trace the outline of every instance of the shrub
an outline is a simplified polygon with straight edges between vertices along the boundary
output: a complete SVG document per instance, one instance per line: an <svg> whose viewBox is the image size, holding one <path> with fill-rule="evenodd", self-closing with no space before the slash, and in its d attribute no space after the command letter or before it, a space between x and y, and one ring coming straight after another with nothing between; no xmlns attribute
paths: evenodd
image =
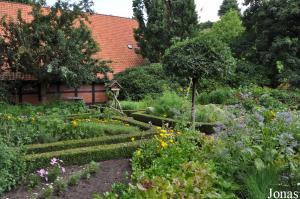
<svg viewBox="0 0 300 199"><path fill-rule="evenodd" d="M154 105L154 109L153 114L158 116L170 118L174 118L179 117L181 113L183 110L183 106L184 106L186 102L184 98L182 97L181 97L174 92L168 91L167 91L163 93L163 95L156 100L155 99Z"/></svg>
<svg viewBox="0 0 300 199"><path fill-rule="evenodd" d="M121 101L120 104L121 102L121 106L123 110L139 110L144 109L148 106L142 101L137 101L139 102L133 101Z"/></svg>
<svg viewBox="0 0 300 199"><path fill-rule="evenodd" d="M51 143L42 144L26 145L25 147L26 151L28 154L35 153L41 153L55 151L59 151L61 150L74 148L85 147L100 145L107 144L114 144L119 143L126 142L130 141L131 138L135 138L136 140L153 136L153 132L135 132L137 133L127 134L118 135L106 136L98 137L86 139L74 140L70 140Z"/></svg>
<svg viewBox="0 0 300 199"><path fill-rule="evenodd" d="M262 85L270 85L271 81L269 77L268 76L268 72L266 71L264 66L255 64L247 61L237 59L237 66L234 74L230 80L229 79L229 84L230 84L237 87L240 86L246 86L251 84Z"/></svg>
<svg viewBox="0 0 300 199"><path fill-rule="evenodd" d="M63 161L65 165L81 165L89 163L91 161L101 161L111 159L130 157L135 149L140 145L140 140L135 142L129 142L117 144L105 145L86 147L71 149L64 150L38 154L26 155L25 158L29 165L30 165L29 170L33 170L37 168L41 168L47 166L49 162L52 157L58 157Z"/></svg>
<svg viewBox="0 0 300 199"><path fill-rule="evenodd" d="M234 99L235 95L235 91L230 88L226 87L224 88L220 88L210 92L211 93L204 92L200 94L197 98L197 102L201 104L234 104L237 100Z"/></svg>
<svg viewBox="0 0 300 199"><path fill-rule="evenodd" d="M57 179L54 183L54 190L57 194L58 195L66 191L67 189L67 183L61 179Z"/></svg>
<svg viewBox="0 0 300 199"><path fill-rule="evenodd" d="M10 190L18 184L22 178L25 172L25 162L21 151L16 149L17 148L8 147L3 141L0 136L0 195L1 195L6 191Z"/></svg>
<svg viewBox="0 0 300 199"><path fill-rule="evenodd" d="M228 113L220 108L213 104L208 104L210 105L205 105L199 106L197 107L196 116L196 121L198 122L211 123L220 122L224 123L225 121L229 119L229 117Z"/></svg>
<svg viewBox="0 0 300 199"><path fill-rule="evenodd" d="M167 79L162 68L161 64L149 64L151 65L142 66L128 69L123 72L119 73L115 75L115 79L119 82L122 87L120 94L120 99L125 99L140 100L144 98L149 95L151 96L155 96L163 92L163 86L169 84Z"/></svg>
<svg viewBox="0 0 300 199"><path fill-rule="evenodd" d="M74 186L78 184L80 180L82 175L81 172L78 172L73 174L69 177L68 181L68 185L70 186Z"/></svg>

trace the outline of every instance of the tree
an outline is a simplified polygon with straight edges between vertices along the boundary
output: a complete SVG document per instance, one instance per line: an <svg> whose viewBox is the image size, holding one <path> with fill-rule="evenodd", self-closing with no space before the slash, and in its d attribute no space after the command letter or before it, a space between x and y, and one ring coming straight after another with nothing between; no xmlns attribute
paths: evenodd
<svg viewBox="0 0 300 199"><path fill-rule="evenodd" d="M205 78L218 79L222 79L229 73L231 68L235 65L235 61L231 55L230 48L225 44L221 42L216 39L212 39L204 35L196 38L177 43L169 48L163 58L163 63L164 69L167 74L188 79L191 78L192 80L192 127L195 128L195 97L196 85L199 79Z"/></svg>
<svg viewBox="0 0 300 199"><path fill-rule="evenodd" d="M235 10L236 11L240 14L241 11L238 4L237 0L223 0L223 2L219 9L218 14L220 17L224 15L231 10Z"/></svg>
<svg viewBox="0 0 300 199"><path fill-rule="evenodd" d="M209 32L209 36L217 39L225 43L230 44L236 39L240 37L243 33L245 31L245 27L243 25L241 18L239 14L236 10L231 10L222 16L220 20L213 24L213 25Z"/></svg>
<svg viewBox="0 0 300 199"><path fill-rule="evenodd" d="M170 47L173 41L179 41L192 36L195 32L197 27L198 21L197 13L196 13L194 0L133 0L133 8L134 16L138 22L139 26L134 32L135 38L138 44L139 49L137 52L141 54L143 57L147 58L152 62L159 62L161 59L166 49Z"/></svg>
<svg viewBox="0 0 300 199"><path fill-rule="evenodd" d="M282 82L288 82L290 83L299 82L300 76L300 15L300 0L272 0L268 1L258 0L248 0L244 2L248 7L244 14L243 20L246 28L246 32L243 39L238 48L241 49L238 55L257 64L265 65L265 70L269 72L269 77L272 81L272 85L275 86Z"/></svg>
<svg viewBox="0 0 300 199"><path fill-rule="evenodd" d="M16 21L9 20L5 16L1 21L1 28L4 34L0 38L0 48L2 51L2 55L0 58L0 63L6 63L11 70L33 75L42 86L42 98L44 102L46 89L49 83L58 81L63 82L72 87L77 87L84 83L89 83L96 80L96 74L109 72L106 62L93 58L93 55L98 52L99 48L86 24L87 23L87 14L83 12L89 10L88 3L86 0L74 5L64 1L59 1L46 12L42 8L41 4L34 4L33 9L31 14L33 19L30 23L22 19L20 11Z"/></svg>

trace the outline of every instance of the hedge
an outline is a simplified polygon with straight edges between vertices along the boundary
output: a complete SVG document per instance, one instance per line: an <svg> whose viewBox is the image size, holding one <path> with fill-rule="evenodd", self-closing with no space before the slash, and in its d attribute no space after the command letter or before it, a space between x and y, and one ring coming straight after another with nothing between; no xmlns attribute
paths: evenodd
<svg viewBox="0 0 300 199"><path fill-rule="evenodd" d="M135 138L136 140L144 138L148 138L152 136L154 132L136 132L138 133L120 135L110 136L103 136L94 138L75 140L62 141L58 142L42 144L34 144L25 146L27 154L40 153L69 149L73 148L86 147L99 145L108 144L114 144L118 143L127 142L131 140L131 138Z"/></svg>
<svg viewBox="0 0 300 199"><path fill-rule="evenodd" d="M133 126L137 126L138 127L142 130L147 130L151 129L151 125L150 127L149 123L147 123L135 120L131 118L127 117L125 117L113 116L113 119L118 120L131 125Z"/></svg>
<svg viewBox="0 0 300 199"><path fill-rule="evenodd" d="M123 158L127 158L131 157L134 151L138 148L142 141L137 141L133 142L121 143L118 144L104 145L87 147L71 149L66 149L68 150L50 152L37 154L25 155L25 159L27 163L29 171L33 171L36 169L45 167L49 166L50 160L54 157L58 158L63 160L64 165L81 165L86 164L92 161L102 161L112 159Z"/></svg>
<svg viewBox="0 0 300 199"><path fill-rule="evenodd" d="M168 123L170 127L174 127L179 121L174 120L174 119L159 117L143 113L144 112L135 112L137 113L133 113L132 116L134 119L142 122L147 123L151 122L153 124L158 126L162 126L164 124ZM203 123L197 122L195 126L196 126L196 129L207 134L211 134L215 133L215 127L219 126L223 126L222 125L221 123Z"/></svg>

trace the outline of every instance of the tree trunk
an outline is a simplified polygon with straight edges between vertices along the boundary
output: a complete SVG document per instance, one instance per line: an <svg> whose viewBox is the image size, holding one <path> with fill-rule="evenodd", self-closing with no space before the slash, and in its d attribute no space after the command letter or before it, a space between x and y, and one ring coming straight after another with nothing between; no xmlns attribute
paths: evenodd
<svg viewBox="0 0 300 199"><path fill-rule="evenodd" d="M40 90L41 94L40 92L41 96L41 103L43 104L47 103L47 84L43 82L41 84L41 92Z"/></svg>
<svg viewBox="0 0 300 199"><path fill-rule="evenodd" d="M195 103L196 91L196 87L197 79L193 78L192 81L192 108L191 112L192 124L191 126L192 130L195 130L195 126L196 114L196 107Z"/></svg>

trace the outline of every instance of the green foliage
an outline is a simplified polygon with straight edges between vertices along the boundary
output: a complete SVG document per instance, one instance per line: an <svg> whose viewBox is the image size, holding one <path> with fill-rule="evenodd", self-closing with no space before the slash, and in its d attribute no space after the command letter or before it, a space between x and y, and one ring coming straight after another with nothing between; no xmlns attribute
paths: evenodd
<svg viewBox="0 0 300 199"><path fill-rule="evenodd" d="M144 109L148 106L147 105L144 101L121 101L120 104L121 102L121 106L123 110L132 110L136 111Z"/></svg>
<svg viewBox="0 0 300 199"><path fill-rule="evenodd" d="M7 103L12 101L12 96L10 90L10 89L12 86L11 84L3 82L2 80L0 83L0 103L3 102ZM0 72L1 74L1 70Z"/></svg>
<svg viewBox="0 0 300 199"><path fill-rule="evenodd" d="M30 166L30 171L35 169L44 167L48 165L49 161L52 157L58 157L63 160L65 165L81 165L86 164L93 160L94 161L101 161L111 159L130 157L135 149L140 145L140 140L135 142L130 142L115 144L106 145L102 145L87 147L76 148L72 149L68 149L60 151L56 151L45 153L26 155L25 158Z"/></svg>
<svg viewBox="0 0 300 199"><path fill-rule="evenodd" d="M60 179L57 179L54 183L54 190L58 195L66 191L67 189L67 184L64 180Z"/></svg>
<svg viewBox="0 0 300 199"><path fill-rule="evenodd" d="M106 136L97 137L88 139L74 140L70 140L57 142L53 143L37 144L29 145L25 145L25 147L27 154L36 153L41 153L54 151L58 151L66 149L94 146L106 144L115 144L125 142L127 142L131 140L131 138L135 138L135 140L138 140L142 138L147 138L152 136L154 134L151 132L135 132L135 133Z"/></svg>
<svg viewBox="0 0 300 199"><path fill-rule="evenodd" d="M113 118L117 120L119 120L125 123L135 126L139 127L142 130L148 130L152 127L150 125L143 122L140 122L135 120L131 118L126 117L122 117L114 116Z"/></svg>
<svg viewBox="0 0 300 199"><path fill-rule="evenodd" d="M248 0L244 3L248 6L244 14L243 20L246 27L246 33L243 40L240 43L237 48L240 57L248 58L251 62L265 66L265 71L269 72L269 77L272 81L272 85L278 85L279 82L286 82L295 83L299 81L299 65L300 61L299 56L299 26L300 28L299 17L300 2L297 0L281 0L260 1Z"/></svg>
<svg viewBox="0 0 300 199"><path fill-rule="evenodd" d="M213 25L208 34L208 35L221 41L225 43L230 44L241 35L245 31L245 27L243 26L241 18L238 12L234 10L231 10L222 16L220 20L213 24Z"/></svg>
<svg viewBox="0 0 300 199"><path fill-rule="evenodd" d="M190 79L192 82L192 109L191 113L192 124L192 128L195 128L195 105L196 85L199 80L207 79L211 79L221 81L228 77L235 64L235 61L232 56L230 50L227 45L214 38L208 38L203 35L193 39L178 43L169 48L166 52L163 59L164 70L165 70L167 74L185 79Z"/></svg>
<svg viewBox="0 0 300 199"><path fill-rule="evenodd" d="M234 67L235 63L234 59L232 58L230 49L223 43L215 39L209 39L202 36L197 37L197 38L177 43L167 50L165 55L163 61L164 68L167 74L174 75L184 78L203 79L201 78L221 79L225 77L228 73L230 69Z"/></svg>
<svg viewBox="0 0 300 199"><path fill-rule="evenodd" d="M265 85L270 85L271 83L270 78L268 78L268 72L266 71L264 66L255 64L244 60L241 60L237 59L237 66L234 74L231 79L229 79L228 83L233 86L247 86L252 84L264 86Z"/></svg>
<svg viewBox="0 0 300 199"><path fill-rule="evenodd" d="M126 126L123 124L106 123L88 122L83 122L78 122L78 126L74 127L73 125L73 129L61 135L61 140L74 139L80 139L96 137L107 135L112 135L129 134L134 133L139 131L140 130L136 127L130 126ZM73 121L74 124L77 121Z"/></svg>
<svg viewBox="0 0 300 199"><path fill-rule="evenodd" d="M197 100L198 103L203 104L232 104L236 103L237 100L234 100L234 94L235 96L234 90L228 87L224 87L226 88L219 88L210 92L202 92L198 95Z"/></svg>
<svg viewBox="0 0 300 199"><path fill-rule="evenodd" d="M91 161L87 166L87 170L90 174L94 174L99 170L100 164L93 161Z"/></svg>
<svg viewBox="0 0 300 199"><path fill-rule="evenodd" d="M69 177L68 181L68 185L70 186L74 186L78 184L81 178L81 174L82 176L81 172L78 172L73 174Z"/></svg>
<svg viewBox="0 0 300 199"><path fill-rule="evenodd" d="M50 199L52 196L54 192L54 190L52 185L50 185L48 186L42 190L42 192L39 197L42 199Z"/></svg>
<svg viewBox="0 0 300 199"><path fill-rule="evenodd" d="M274 166L273 167L265 168L259 171L255 170L253 173L249 173L247 177L245 179L245 186L247 190L248 194L248 197L254 199L260 199L266 197L270 192L270 188L274 188L279 182L279 177L278 172Z"/></svg>
<svg viewBox="0 0 300 199"><path fill-rule="evenodd" d="M58 166L56 165L52 167L48 170L48 176L47 174L49 182L53 182L56 181L61 173L61 168Z"/></svg>
<svg viewBox="0 0 300 199"><path fill-rule="evenodd" d="M25 173L25 162L21 151L18 149L7 146L0 136L0 195L1 195L6 191L10 190L20 183L20 181L24 175Z"/></svg>
<svg viewBox="0 0 300 199"><path fill-rule="evenodd" d="M156 99L153 104L155 105L153 107L154 109L152 113L152 114L163 117L168 118L176 118L180 116L182 112L183 108L183 106L187 103L185 99L174 92L170 91L165 91L162 96Z"/></svg>
<svg viewBox="0 0 300 199"><path fill-rule="evenodd" d="M198 20L195 3L194 0L187 0L183 1L179 0L173 1L151 0L133 0L133 10L134 16L137 20L140 26L134 31L137 42L140 49L138 51L143 57L147 58L152 62L159 62L161 59L166 49L170 47L173 41L183 40L192 36L197 28Z"/></svg>
<svg viewBox="0 0 300 199"><path fill-rule="evenodd" d="M223 2L218 12L218 15L221 17L225 15L229 12L233 10L234 11L235 11L239 14L240 14L240 10L241 11L238 4L237 0L223 0Z"/></svg>
<svg viewBox="0 0 300 199"><path fill-rule="evenodd" d="M118 186L119 188L113 192L105 194L102 198L175 198L179 196L183 198L187 197L196 198L261 198L266 196L271 188L278 190L294 190L296 183L299 178L297 174L300 168L299 161L299 146L294 136L299 135L299 114L296 112L283 112L275 113L274 111L261 108L253 115L246 115L244 119L238 120L217 136L213 137L204 136L191 132L185 132L181 135L177 131L160 129L157 136L157 139L147 143L134 153L133 162L133 184L130 186ZM280 187L282 183L285 187ZM278 178L284 175L284 178Z"/></svg>
<svg viewBox="0 0 300 199"><path fill-rule="evenodd" d="M33 9L30 15L34 18L30 23L22 18L21 12L18 13L17 21L8 20L5 15L1 20L0 26L3 31L0 41L0 47L2 54L0 62L6 62L11 70L33 75L42 85L43 91L49 83L55 81L61 81L73 87L77 87L83 83L90 83L96 80L96 74L101 73L105 74L110 71L105 62L94 58L93 55L99 51L98 45L92 37L92 34L87 25L87 15L85 11L89 10L87 1L81 1L77 3L69 3L66 1L58 1L49 9L49 13L45 14L42 10L42 2L39 1L37 4L33 4ZM76 20L78 25L74 26Z"/></svg>
<svg viewBox="0 0 300 199"><path fill-rule="evenodd" d="M29 175L27 179L26 184L30 189L33 189L41 183L41 177L36 174L33 173Z"/></svg>
<svg viewBox="0 0 300 199"><path fill-rule="evenodd" d="M220 122L224 124L224 123L228 122L229 117L230 115L225 111L217 106L213 104L208 104L210 105L205 105L199 106L197 107L196 116L196 121L198 122L211 123Z"/></svg>
<svg viewBox="0 0 300 199"><path fill-rule="evenodd" d="M168 79L165 75L163 70L161 64L152 64L150 65L142 66L128 69L123 72L116 74L114 78L119 82L122 87L120 94L120 99L124 99L139 100L144 99L147 95L155 96L163 92L164 85L169 85Z"/></svg>

